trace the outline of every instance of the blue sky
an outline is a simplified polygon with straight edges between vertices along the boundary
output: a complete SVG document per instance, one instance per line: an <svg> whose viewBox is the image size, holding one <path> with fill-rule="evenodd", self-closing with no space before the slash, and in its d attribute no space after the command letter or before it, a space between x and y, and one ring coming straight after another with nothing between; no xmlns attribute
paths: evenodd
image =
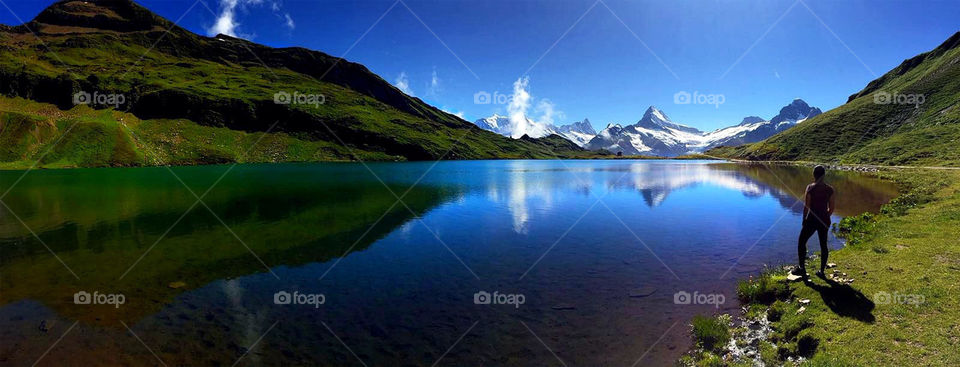
<svg viewBox="0 0 960 367"><path fill-rule="evenodd" d="M479 92L512 95L517 79L527 77L525 90L532 96L526 114L536 120L548 119L560 124L588 117L599 130L609 122L629 124L637 121L648 106L656 105L675 121L708 130L737 123L747 114L770 118L797 96L826 111L845 102L847 97L907 58L932 49L960 29L955 15L960 13L960 2L869 1L602 1L411 1L204 0L208 8L191 0L143 0L139 3L167 18L196 33L209 35L222 30L271 46L303 46L362 63L388 81L402 86L427 102L471 120L507 111L506 104L476 104L474 96ZM23 21L31 18L52 1L2 0ZM722 95L722 104L675 104L677 92L705 95L700 101L717 102ZM19 23L7 8L0 7L0 23Z"/></svg>

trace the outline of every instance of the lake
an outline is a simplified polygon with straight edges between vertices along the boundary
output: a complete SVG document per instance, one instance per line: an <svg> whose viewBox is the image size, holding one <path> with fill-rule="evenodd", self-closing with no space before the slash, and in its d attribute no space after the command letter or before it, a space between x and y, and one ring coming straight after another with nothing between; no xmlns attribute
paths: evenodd
<svg viewBox="0 0 960 367"><path fill-rule="evenodd" d="M0 210L0 363L6 365L126 364L131 365L618 365L669 365L690 347L688 322L693 315L737 311L735 281L757 274L763 267L794 263L802 205L797 198L811 178L810 168L735 164L710 161L633 160L340 163L48 170L0 172L4 206ZM859 173L830 172L826 180L837 189L837 218L876 210L897 194L893 185ZM842 242L831 236L832 248L842 247ZM813 238L807 248L819 249Z"/></svg>

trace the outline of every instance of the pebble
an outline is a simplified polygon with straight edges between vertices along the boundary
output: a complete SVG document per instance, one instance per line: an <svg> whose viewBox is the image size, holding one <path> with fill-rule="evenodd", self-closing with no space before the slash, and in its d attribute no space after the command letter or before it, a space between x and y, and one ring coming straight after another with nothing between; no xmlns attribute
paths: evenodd
<svg viewBox="0 0 960 367"><path fill-rule="evenodd" d="M806 305L810 303L810 300L808 299L803 299L799 300L799 303L803 305Z"/></svg>

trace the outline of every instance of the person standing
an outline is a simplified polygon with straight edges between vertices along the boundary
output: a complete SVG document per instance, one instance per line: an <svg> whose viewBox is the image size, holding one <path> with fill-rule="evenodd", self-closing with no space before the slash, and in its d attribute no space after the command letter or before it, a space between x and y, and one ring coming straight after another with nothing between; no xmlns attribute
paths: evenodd
<svg viewBox="0 0 960 367"><path fill-rule="evenodd" d="M794 275L807 276L805 266L807 248L806 243L814 233L818 234L821 250L820 258L821 262L820 270L815 274L823 278L829 254L828 243L828 231L832 215L835 209L834 188L824 182L825 170L824 166L818 165L813 170L814 182L808 185L805 191L802 228L799 235L798 246L799 265L794 271Z"/></svg>

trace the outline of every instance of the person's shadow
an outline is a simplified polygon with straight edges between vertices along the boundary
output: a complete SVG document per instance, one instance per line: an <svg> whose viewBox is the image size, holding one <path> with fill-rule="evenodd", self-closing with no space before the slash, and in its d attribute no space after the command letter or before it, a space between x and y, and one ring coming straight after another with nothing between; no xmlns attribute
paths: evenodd
<svg viewBox="0 0 960 367"><path fill-rule="evenodd" d="M859 291L846 284L842 284L829 279L822 279L830 286L825 286L815 283L809 279L805 281L805 285L817 291L820 295L824 303L836 314L843 317L847 317L868 323L873 323L875 318L872 312L875 307L875 303L870 299L865 296Z"/></svg>

